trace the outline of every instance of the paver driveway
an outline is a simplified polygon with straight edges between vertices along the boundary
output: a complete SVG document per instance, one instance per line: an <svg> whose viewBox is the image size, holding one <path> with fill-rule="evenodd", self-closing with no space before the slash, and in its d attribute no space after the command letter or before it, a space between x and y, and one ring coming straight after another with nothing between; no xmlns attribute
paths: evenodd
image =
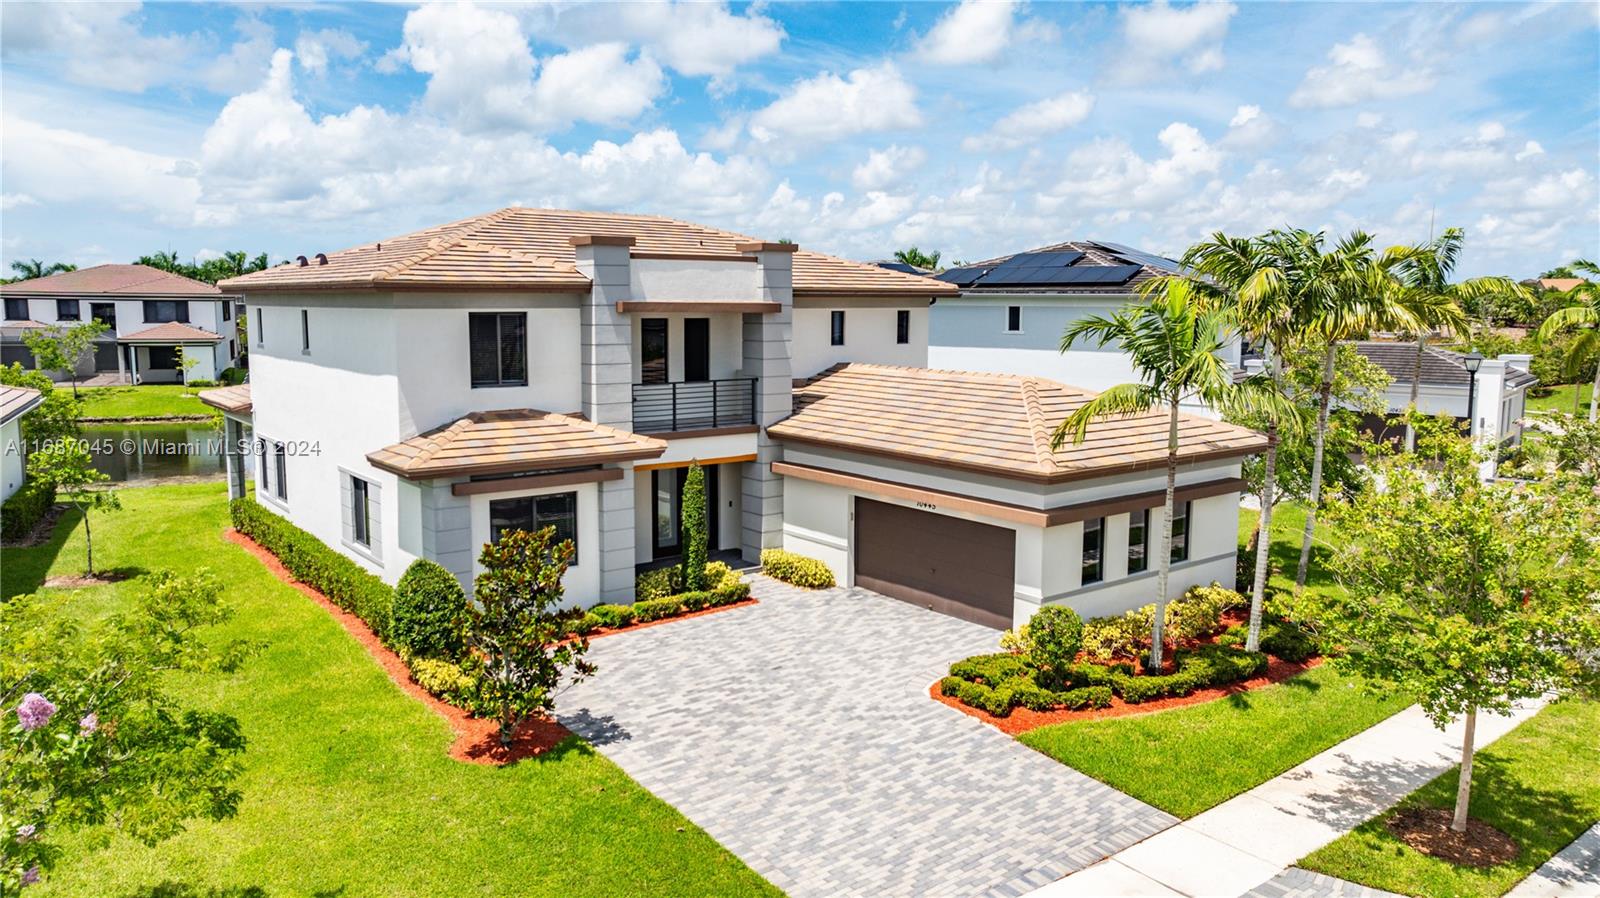
<svg viewBox="0 0 1600 898"><path fill-rule="evenodd" d="M954 659L995 649L998 632L857 589L801 590L757 576L752 585L759 605L596 640L589 653L601 672L560 697L561 719L654 793L672 804L780 888L795 896L938 896L1013 895L1075 871L1175 823L1174 818L1030 750L994 729L929 699L926 689Z"/></svg>

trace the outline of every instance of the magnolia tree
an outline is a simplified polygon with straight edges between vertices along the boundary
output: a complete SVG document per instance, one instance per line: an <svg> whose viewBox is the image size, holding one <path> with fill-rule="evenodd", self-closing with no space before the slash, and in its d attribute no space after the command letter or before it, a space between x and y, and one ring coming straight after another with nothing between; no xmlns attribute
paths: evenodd
<svg viewBox="0 0 1600 898"><path fill-rule="evenodd" d="M1460 437L1443 433L1420 453L1377 460L1376 481L1383 486L1334 501L1328 514L1343 541L1329 565L1345 589L1311 600L1325 639L1344 649L1333 663L1360 676L1375 690L1396 690L1413 698L1438 727L1464 717L1465 729L1453 829L1464 832L1468 814L1477 713L1507 714L1517 701L1554 693L1593 690L1600 677L1600 508L1594 489L1560 476L1530 484L1479 481L1474 454Z"/></svg>
<svg viewBox="0 0 1600 898"><path fill-rule="evenodd" d="M501 745L510 746L518 725L537 712L553 712L555 695L569 672L573 682L594 673L593 665L582 659L589 645L582 638L566 640L567 628L557 614L563 594L562 579L575 552L571 540L554 543L555 528L547 527L535 532L508 530L496 542L485 544L479 558L482 571L473 584L476 601L468 605L467 637L482 699L497 715Z"/></svg>
<svg viewBox="0 0 1600 898"><path fill-rule="evenodd" d="M0 894L13 894L19 887L38 881L58 859L57 834L75 828L110 825L150 845L181 832L189 819L223 819L235 814L242 796L236 786L246 742L237 721L228 714L183 708L166 692L168 671L233 671L255 647L245 642L217 643L198 631L229 619L218 579L203 571L187 578L158 572L128 611L94 627L79 626L61 606L68 600L60 596L22 595L0 604L0 742Z"/></svg>

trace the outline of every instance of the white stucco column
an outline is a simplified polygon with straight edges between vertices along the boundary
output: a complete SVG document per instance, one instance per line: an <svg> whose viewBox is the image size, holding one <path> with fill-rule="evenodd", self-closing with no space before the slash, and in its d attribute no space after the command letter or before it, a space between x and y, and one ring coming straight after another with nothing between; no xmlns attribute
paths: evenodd
<svg viewBox="0 0 1600 898"><path fill-rule="evenodd" d="M741 552L746 561L757 561L762 548L782 546L783 532L783 478L771 472L771 463L781 459L781 447L767 435L765 428L793 413L791 347L793 323L792 261L797 245L776 243L741 243L737 249L758 258L761 301L778 303L782 309L774 314L743 314L743 370L746 376L757 377L755 401L756 424L761 428L757 435L757 461L743 463Z"/></svg>
<svg viewBox="0 0 1600 898"><path fill-rule="evenodd" d="M1506 372L1506 359L1485 359L1475 375L1476 387L1473 396L1474 407L1471 411L1473 441L1480 451L1487 453L1488 457L1479 464L1479 477L1485 481L1494 479L1498 447L1503 436L1504 424L1501 420Z"/></svg>

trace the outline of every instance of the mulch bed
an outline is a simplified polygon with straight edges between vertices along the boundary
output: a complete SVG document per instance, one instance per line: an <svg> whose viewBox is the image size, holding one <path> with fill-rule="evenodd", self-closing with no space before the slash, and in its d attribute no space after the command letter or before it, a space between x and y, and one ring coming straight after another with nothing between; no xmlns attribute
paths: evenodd
<svg viewBox="0 0 1600 898"><path fill-rule="evenodd" d="M277 558L250 538L229 528L224 536L258 558L274 576L298 590L324 609L360 643L397 686L447 721L457 736L449 751L450 757L464 762L498 766L551 751L573 734L558 722L547 719L532 719L519 727L509 749L500 744L497 724L492 720L473 718L465 711L437 698L412 681L408 668L397 654L385 646L359 617L341 608L320 592L294 579Z"/></svg>
<svg viewBox="0 0 1600 898"><path fill-rule="evenodd" d="M93 576L83 575L64 575L47 578L42 585L46 587L59 588L79 588L96 586L120 582L131 578L135 573L127 571L114 570L102 572Z"/></svg>
<svg viewBox="0 0 1600 898"><path fill-rule="evenodd" d="M1471 867L1487 867L1511 862L1519 856L1520 849L1511 837L1487 823L1468 817L1466 832L1459 833L1449 828L1454 816L1451 809L1413 807L1400 809L1386 821L1386 826L1395 836L1417 851L1457 865Z"/></svg>
<svg viewBox="0 0 1600 898"><path fill-rule="evenodd" d="M636 631L661 625L759 604L758 600L752 597L732 604L693 611L644 623L633 624L627 627L617 628L600 627L586 635L591 640L600 637Z"/></svg>

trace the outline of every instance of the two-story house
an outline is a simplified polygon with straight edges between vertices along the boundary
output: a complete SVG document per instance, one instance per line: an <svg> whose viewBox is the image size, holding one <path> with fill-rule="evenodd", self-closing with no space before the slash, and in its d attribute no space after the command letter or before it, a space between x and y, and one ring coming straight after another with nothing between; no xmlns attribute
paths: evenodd
<svg viewBox="0 0 1600 898"><path fill-rule="evenodd" d="M1044 601L1080 601L1090 610L1149 602L1149 508L1159 510L1165 418L1135 419L1101 430L1084 446L1048 450L1048 427L1087 393L1034 379L927 370L929 306L955 286L664 217L511 208L412 234L306 258L223 283L244 296L250 321L252 384L202 395L227 415L231 436L253 427L260 451L257 499L394 583L415 558L432 558L470 583L479 549L506 529L552 526L577 547L565 586L572 604L631 600L637 566L679 554L683 476L692 460L707 468L711 546L755 559L763 547L783 546L823 558L840 579L997 626L1025 618ZM1263 443L1255 433L1186 418L1182 563L1197 581L1232 574L1239 459ZM243 492L243 466L230 458L233 491Z"/></svg>
<svg viewBox="0 0 1600 898"><path fill-rule="evenodd" d="M38 365L21 338L28 330L56 325L67 327L93 319L109 326L77 368L80 376L115 374L124 383L177 383L185 380L184 361L194 360L186 375L191 380L216 380L224 369L238 364L239 348L233 316L235 298L216 286L143 265L107 264L1 285L5 319L0 324L0 364L20 363L30 370ZM64 378L67 372L51 372L53 377Z"/></svg>

